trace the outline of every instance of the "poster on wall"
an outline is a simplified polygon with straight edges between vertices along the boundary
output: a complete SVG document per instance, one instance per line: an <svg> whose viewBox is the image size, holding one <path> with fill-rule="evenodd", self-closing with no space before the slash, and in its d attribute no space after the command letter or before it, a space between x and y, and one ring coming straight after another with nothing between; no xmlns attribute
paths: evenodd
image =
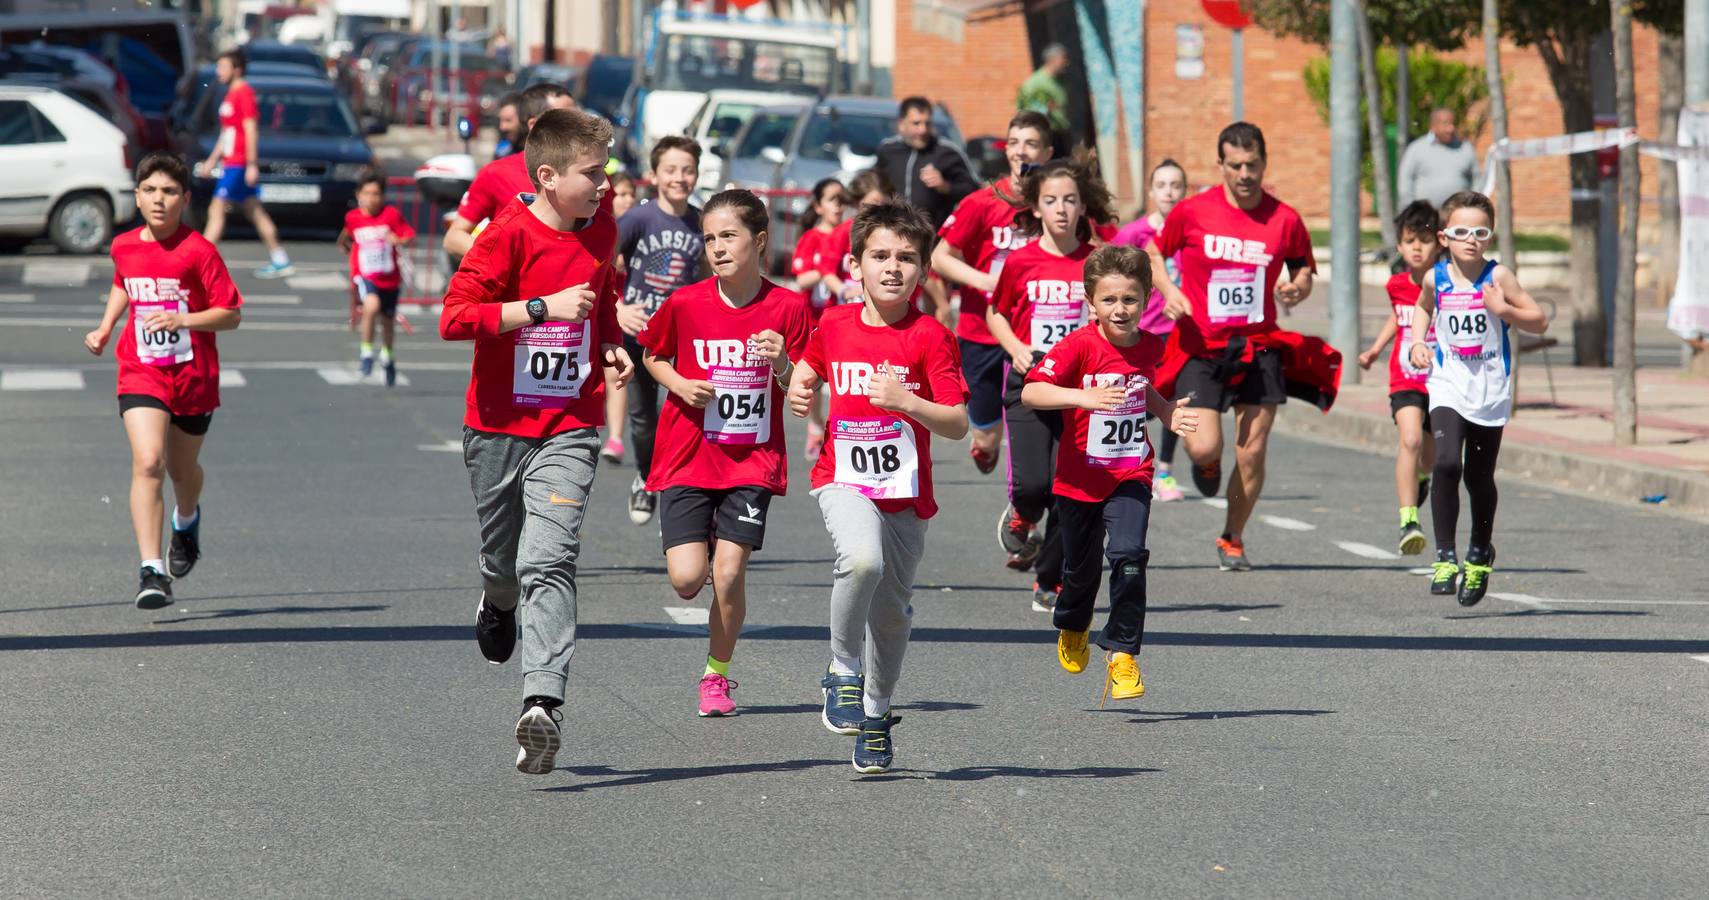
<svg viewBox="0 0 1709 900"><path fill-rule="evenodd" d="M1181 79L1198 79L1204 76L1204 34L1202 26L1197 24L1177 24L1176 29L1176 48L1175 75Z"/></svg>

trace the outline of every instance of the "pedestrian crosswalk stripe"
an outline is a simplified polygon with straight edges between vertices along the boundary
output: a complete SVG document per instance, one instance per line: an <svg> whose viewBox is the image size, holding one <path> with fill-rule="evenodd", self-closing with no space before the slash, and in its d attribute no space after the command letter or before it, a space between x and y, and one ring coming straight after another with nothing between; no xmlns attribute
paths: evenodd
<svg viewBox="0 0 1709 900"><path fill-rule="evenodd" d="M223 369L220 371L219 382L220 387L243 387L248 385L247 380L241 371L233 369Z"/></svg>
<svg viewBox="0 0 1709 900"><path fill-rule="evenodd" d="M247 304L268 305L299 305L302 301L301 297L297 295L251 294L243 296L243 302Z"/></svg>
<svg viewBox="0 0 1709 900"><path fill-rule="evenodd" d="M1259 520L1273 527L1291 531L1312 531L1316 529L1315 525L1296 519L1265 514L1257 516Z"/></svg>
<svg viewBox="0 0 1709 900"><path fill-rule="evenodd" d="M313 273L290 276L285 279L285 283L294 290L335 290L350 286L351 282L349 276L336 272Z"/></svg>
<svg viewBox="0 0 1709 900"><path fill-rule="evenodd" d="M384 385L384 379L377 365L374 374L364 378L356 370L334 367L323 367L315 371L327 384L337 386L368 385ZM410 382L407 376L400 373L396 380L397 386L408 386Z"/></svg>
<svg viewBox="0 0 1709 900"><path fill-rule="evenodd" d="M709 609L704 607L664 607L665 611L676 624L683 625L707 625L709 621Z"/></svg>
<svg viewBox="0 0 1709 900"><path fill-rule="evenodd" d="M0 293L0 303L24 304L36 302L36 295L28 293Z"/></svg>
<svg viewBox="0 0 1709 900"><path fill-rule="evenodd" d="M23 284L33 286L81 287L88 282L93 266L89 263L54 261L52 262L29 262L24 265L21 279Z"/></svg>
<svg viewBox="0 0 1709 900"><path fill-rule="evenodd" d="M1394 560L1399 558L1398 554L1364 543L1348 541L1335 541L1336 545L1349 553L1366 558L1378 560Z"/></svg>
<svg viewBox="0 0 1709 900"><path fill-rule="evenodd" d="M0 370L0 390L15 391L81 390L86 386L82 372L77 370L49 369Z"/></svg>
<svg viewBox="0 0 1709 900"><path fill-rule="evenodd" d="M1227 499L1216 497L1202 498L1202 502L1206 505L1218 509L1227 509Z"/></svg>

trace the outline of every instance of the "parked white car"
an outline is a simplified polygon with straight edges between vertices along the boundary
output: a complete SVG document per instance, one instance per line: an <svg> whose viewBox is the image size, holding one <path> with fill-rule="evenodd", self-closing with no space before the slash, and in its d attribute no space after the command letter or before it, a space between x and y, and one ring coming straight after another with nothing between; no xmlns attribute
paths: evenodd
<svg viewBox="0 0 1709 900"><path fill-rule="evenodd" d="M99 253L107 247L117 226L130 221L136 212L131 169L124 132L75 100L49 88L0 84L0 241L28 240L46 234L66 253Z"/></svg>
<svg viewBox="0 0 1709 900"><path fill-rule="evenodd" d="M699 185L696 192L696 202L702 205L715 193L723 189L723 155L729 152L729 145L756 110L775 104L778 98L774 93L719 89L708 92L707 100L690 123L686 133L700 144L703 152L699 168Z"/></svg>

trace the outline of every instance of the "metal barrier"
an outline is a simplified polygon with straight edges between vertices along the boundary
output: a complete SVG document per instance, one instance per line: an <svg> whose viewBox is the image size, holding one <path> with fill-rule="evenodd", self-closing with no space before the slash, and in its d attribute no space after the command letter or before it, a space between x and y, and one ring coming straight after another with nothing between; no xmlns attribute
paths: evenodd
<svg viewBox="0 0 1709 900"><path fill-rule="evenodd" d="M416 238L397 249L400 279L398 324L408 335L415 332L402 308L406 303L430 309L441 302L450 272L449 259L441 246L446 222L455 209L447 209L423 196L412 178L394 176L387 179L387 203L398 207L406 222L416 229ZM359 317L360 300L352 283L350 324L353 329Z"/></svg>

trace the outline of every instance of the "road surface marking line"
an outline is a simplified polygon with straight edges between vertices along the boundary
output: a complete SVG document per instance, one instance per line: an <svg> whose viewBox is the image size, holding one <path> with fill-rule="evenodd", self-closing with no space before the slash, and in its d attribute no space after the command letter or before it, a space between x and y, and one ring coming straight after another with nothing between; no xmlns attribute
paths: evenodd
<svg viewBox="0 0 1709 900"><path fill-rule="evenodd" d="M264 305L301 305L302 299L299 295L289 294L251 294L242 296L245 305L251 304Z"/></svg>
<svg viewBox="0 0 1709 900"><path fill-rule="evenodd" d="M35 286L80 287L87 283L92 271L92 265L88 263L42 262L29 262L24 265L21 281L24 285Z"/></svg>
<svg viewBox="0 0 1709 900"><path fill-rule="evenodd" d="M1384 549L1364 543L1348 541L1335 541L1336 545L1345 551L1364 558L1379 560L1392 560L1399 559L1399 555Z"/></svg>
<svg viewBox="0 0 1709 900"><path fill-rule="evenodd" d="M1316 526L1300 520L1284 517L1264 514L1257 516L1259 520L1271 526L1286 530L1300 532L1316 530Z"/></svg>
<svg viewBox="0 0 1709 900"><path fill-rule="evenodd" d="M1488 596L1535 609L1547 611L1553 609L1548 603L1554 601L1548 601L1544 598L1538 598L1526 594L1512 593L1491 592Z"/></svg>
<svg viewBox="0 0 1709 900"><path fill-rule="evenodd" d="M1709 663L1709 655L1694 655L1690 657L1694 660L1706 663Z"/></svg>
<svg viewBox="0 0 1709 900"><path fill-rule="evenodd" d="M81 390L86 386L82 371L63 369L30 369L28 370L6 370L0 373L0 390L15 391Z"/></svg>
<svg viewBox="0 0 1709 900"><path fill-rule="evenodd" d="M384 386L384 378L377 366L373 375L364 377L354 370L337 367L324 367L314 370L328 385L341 386L370 385ZM398 374L396 381L396 386L408 386L410 383L406 375Z"/></svg>
<svg viewBox="0 0 1709 900"><path fill-rule="evenodd" d="M677 625L709 625L709 608L703 607L664 607L665 611Z"/></svg>
<svg viewBox="0 0 1709 900"><path fill-rule="evenodd" d="M1218 509L1227 509L1227 503L1226 498L1212 497L1202 498L1201 502L1208 506Z"/></svg>
<svg viewBox="0 0 1709 900"><path fill-rule="evenodd" d="M1434 575L1434 569L1431 567L1415 567L1407 570L1407 574L1418 576L1430 576Z"/></svg>
<svg viewBox="0 0 1709 900"><path fill-rule="evenodd" d="M37 298L35 294L25 293L0 293L0 303L20 304L35 303Z"/></svg>
<svg viewBox="0 0 1709 900"><path fill-rule="evenodd" d="M219 377L219 387L245 387L248 383L244 375L241 371L233 369L221 369Z"/></svg>
<svg viewBox="0 0 1709 900"><path fill-rule="evenodd" d="M246 321L241 325L245 333L259 331L346 332L350 327L344 323L324 322L271 322ZM85 318L20 318L0 318L0 324L13 327L44 327L88 331L89 320Z"/></svg>
<svg viewBox="0 0 1709 900"><path fill-rule="evenodd" d="M447 440L437 444L425 444L417 445L418 451L431 452L451 452L460 453L464 450L461 441L456 440Z"/></svg>
<svg viewBox="0 0 1709 900"><path fill-rule="evenodd" d="M352 283L347 276L334 272L287 276L285 283L294 290L336 290L349 287Z"/></svg>
<svg viewBox="0 0 1709 900"><path fill-rule="evenodd" d="M1627 599L1590 599L1541 598L1523 594L1492 593L1490 596L1517 602L1532 602L1546 604L1585 605L1619 605L1642 606L1666 605L1689 606L1709 606L1709 600Z"/></svg>

